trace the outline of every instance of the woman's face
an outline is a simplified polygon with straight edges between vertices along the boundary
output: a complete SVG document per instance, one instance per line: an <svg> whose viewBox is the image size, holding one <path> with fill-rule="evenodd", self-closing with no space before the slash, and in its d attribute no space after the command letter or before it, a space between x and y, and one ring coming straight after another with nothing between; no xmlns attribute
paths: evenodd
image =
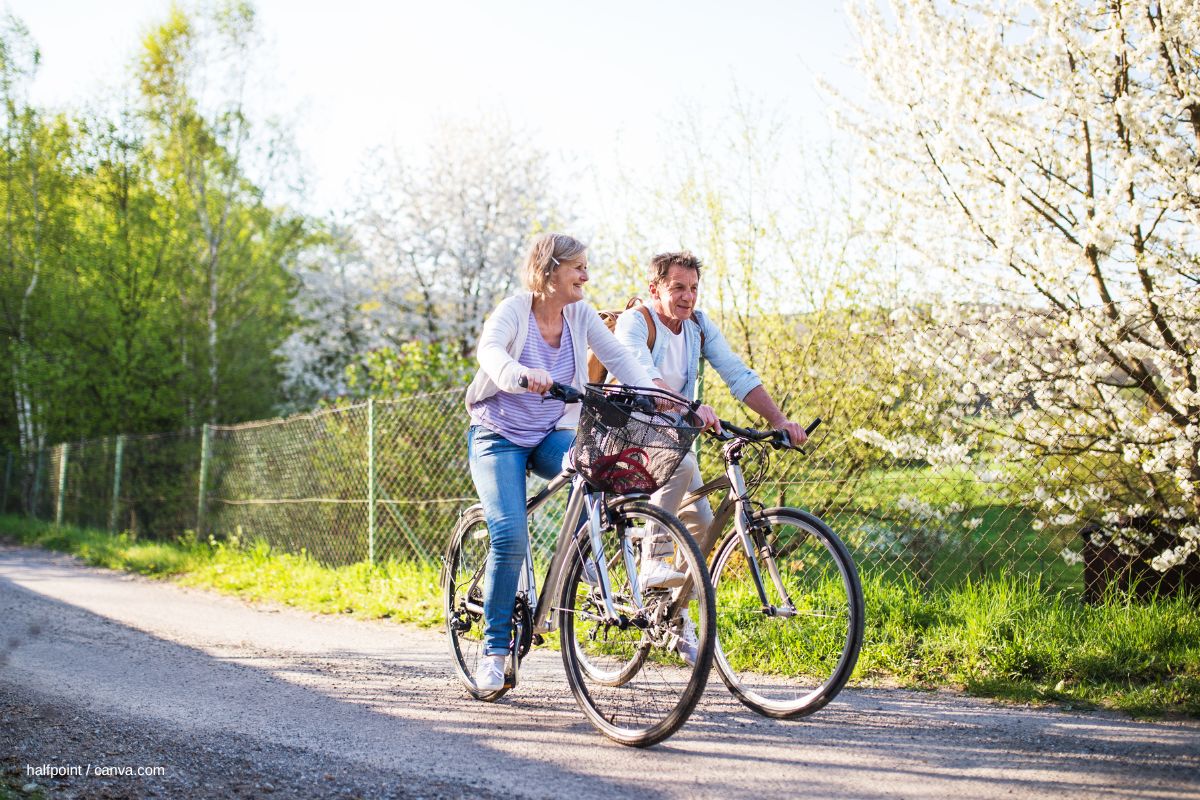
<svg viewBox="0 0 1200 800"><path fill-rule="evenodd" d="M698 274L696 270L673 264L669 269L665 279L650 285L650 292L655 302L655 307L661 317L667 320L682 322L692 317L698 293Z"/></svg>
<svg viewBox="0 0 1200 800"><path fill-rule="evenodd" d="M589 280L587 256L585 252L575 259L562 261L552 274L548 287L549 293L557 298L561 297L566 305L583 299L583 286Z"/></svg>

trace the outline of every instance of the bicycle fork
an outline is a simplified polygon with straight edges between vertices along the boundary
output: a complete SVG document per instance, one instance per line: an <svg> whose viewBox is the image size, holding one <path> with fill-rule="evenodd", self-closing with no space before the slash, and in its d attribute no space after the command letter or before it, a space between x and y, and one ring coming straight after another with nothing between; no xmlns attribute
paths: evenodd
<svg viewBox="0 0 1200 800"><path fill-rule="evenodd" d="M734 503L735 525L741 544L746 555L749 569L760 599L762 613L766 616L790 618L797 615L797 610L784 585L775 560L772 546L752 516L745 482L740 465L731 464L727 472L731 488L728 502ZM759 563L760 558L766 563L768 573L778 592L782 602L781 606L772 605L768 599ZM719 513L714 520L721 518Z"/></svg>

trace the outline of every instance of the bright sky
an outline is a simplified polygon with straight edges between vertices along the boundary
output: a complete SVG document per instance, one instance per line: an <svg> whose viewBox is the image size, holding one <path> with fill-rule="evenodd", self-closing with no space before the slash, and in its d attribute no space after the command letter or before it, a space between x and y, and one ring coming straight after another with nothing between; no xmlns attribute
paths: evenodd
<svg viewBox="0 0 1200 800"><path fill-rule="evenodd" d="M854 94L857 78L846 65L853 41L840 4L826 0L686 0L593 3L477 0L442 2L395 0L256 0L260 24L270 46L260 62L277 70L270 78L279 85L278 111L295 120L295 139L311 174L310 212L342 208L350 195L348 186L370 148L395 142L407 147L423 140L438 116L468 116L481 111L503 111L545 149L605 174L619 161L628 168L650 165L663 158L662 140L684 105L717 115L729 108L733 87L782 112L817 140L829 136L826 107L813 84L817 75ZM122 82L145 30L165 18L170 0L8 0L8 10L26 23L42 52L42 65L32 91L35 103L72 108Z"/></svg>

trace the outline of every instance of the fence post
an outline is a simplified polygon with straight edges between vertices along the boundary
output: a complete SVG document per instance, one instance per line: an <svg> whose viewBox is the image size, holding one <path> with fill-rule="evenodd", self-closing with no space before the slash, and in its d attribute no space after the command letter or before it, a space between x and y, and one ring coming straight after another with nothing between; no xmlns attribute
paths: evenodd
<svg viewBox="0 0 1200 800"><path fill-rule="evenodd" d="M367 428L368 494L368 559L371 564L375 564L376 505L376 474L375 451L375 406L373 398L368 398L367 411Z"/></svg>
<svg viewBox="0 0 1200 800"><path fill-rule="evenodd" d="M36 451L34 458L34 475L33 488L31 493L30 514L33 518L37 519L39 513L42 488L44 482L45 462L45 456L46 450L43 448Z"/></svg>
<svg viewBox="0 0 1200 800"><path fill-rule="evenodd" d="M6 451L6 462L4 484L4 492L2 500L0 500L0 513L7 513L7 507L11 486L11 477L13 462L13 453L10 451Z"/></svg>
<svg viewBox="0 0 1200 800"><path fill-rule="evenodd" d="M59 452L59 462L58 489L56 502L55 523L56 526L61 526L63 521L67 466L69 455L69 443L63 443L58 446Z"/></svg>
<svg viewBox="0 0 1200 800"><path fill-rule="evenodd" d="M204 423L202 427L201 455L199 477L196 531L198 537L203 536L204 530L206 498L206 488L208 467L210 455L210 428L208 423Z"/></svg>
<svg viewBox="0 0 1200 800"><path fill-rule="evenodd" d="M122 434L117 436L114 461L114 476L112 497L108 526L109 533L115 533L118 518L123 460L123 451L126 437Z"/></svg>

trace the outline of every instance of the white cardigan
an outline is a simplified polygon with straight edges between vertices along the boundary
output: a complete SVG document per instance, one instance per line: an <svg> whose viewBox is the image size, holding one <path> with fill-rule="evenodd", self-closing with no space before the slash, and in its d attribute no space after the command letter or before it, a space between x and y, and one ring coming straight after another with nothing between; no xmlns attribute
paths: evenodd
<svg viewBox="0 0 1200 800"><path fill-rule="evenodd" d="M516 393L527 391L517 383L527 372L528 368L517 361L524 348L529 329L529 320L533 297L532 292L521 292L502 301L486 321L478 343L477 358L481 367L466 390L466 403L468 407L501 391ZM575 374L571 385L582 392L587 376L587 351L589 346L613 375L624 384L640 386L654 386L652 379L633 354L626 349L607 328L594 307L581 300L566 306L563 312L565 323L570 331L575 361ZM568 404L556 428L577 428L580 404Z"/></svg>

